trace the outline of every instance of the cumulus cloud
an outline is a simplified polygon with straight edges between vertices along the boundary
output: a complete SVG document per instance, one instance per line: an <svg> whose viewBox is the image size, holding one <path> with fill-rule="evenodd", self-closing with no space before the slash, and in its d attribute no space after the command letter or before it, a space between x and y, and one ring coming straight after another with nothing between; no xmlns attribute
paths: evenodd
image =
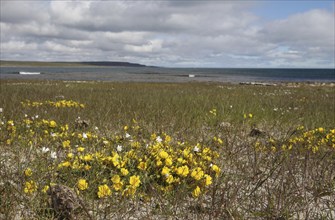
<svg viewBox="0 0 335 220"><path fill-rule="evenodd" d="M318 9L308 11L279 20L265 21L251 9L258 5L251 1L238 2L232 1L171 1L1 1L1 59L42 60L80 60L117 60L135 62L151 65L162 66L239 67L334 67L334 12Z"/></svg>

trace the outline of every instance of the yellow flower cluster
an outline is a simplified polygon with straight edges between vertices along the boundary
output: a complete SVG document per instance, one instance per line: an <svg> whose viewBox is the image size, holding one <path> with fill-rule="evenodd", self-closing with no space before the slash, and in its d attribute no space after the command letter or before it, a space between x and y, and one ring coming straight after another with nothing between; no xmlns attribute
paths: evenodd
<svg viewBox="0 0 335 220"><path fill-rule="evenodd" d="M71 100L50 101L48 101L40 102L27 100L23 102L21 102L21 103L23 107L32 107L49 106L59 108L84 108L85 106L85 105L75 101Z"/></svg>
<svg viewBox="0 0 335 220"><path fill-rule="evenodd" d="M320 127L315 129L304 131L304 126L299 126L296 130L295 135L291 137L291 138L284 142L280 141L277 141L272 138L269 139L266 143L256 142L255 146L256 150L261 151L270 151L274 152L281 151L290 151L294 150L299 151L310 151L313 153L317 153L318 151L322 151L331 149L335 149L335 129L331 129L327 130L326 128Z"/></svg>
<svg viewBox="0 0 335 220"><path fill-rule="evenodd" d="M28 167L28 168L25 169L24 172L23 172L26 179L25 183L24 184L23 190L25 194L30 195L34 193L36 190L37 192L37 185L35 181L31 180L33 173L32 169Z"/></svg>
<svg viewBox="0 0 335 220"><path fill-rule="evenodd" d="M29 194L27 195L33 194L36 190L37 192L37 184L32 180L30 181L25 182L24 193Z"/></svg>
<svg viewBox="0 0 335 220"><path fill-rule="evenodd" d="M210 148L199 143L195 144L190 144L186 142L177 142L170 136L164 133L158 134L154 133L146 137L137 134L138 125L128 126L121 130L120 134L109 137L88 131L84 133L75 129L71 130L68 125L51 120L36 118L27 120L27 118L19 122L9 121L3 126L8 127L7 131L11 133L15 124L21 135L16 134L12 136L8 135L10 141L29 142L32 147L33 139L38 152L50 162L57 175L73 185L82 193L94 193L100 198L105 198L110 196L114 193L127 196L133 196L146 194L145 190L148 184L155 187L163 193L169 193L182 187L191 195L198 196L206 192L209 186L213 183L213 179L219 177L220 169L216 163L219 157L218 153ZM32 181L27 181L24 191L31 194L37 189ZM30 178L34 172L28 167L24 172L25 176ZM87 177L94 174L94 181Z"/></svg>

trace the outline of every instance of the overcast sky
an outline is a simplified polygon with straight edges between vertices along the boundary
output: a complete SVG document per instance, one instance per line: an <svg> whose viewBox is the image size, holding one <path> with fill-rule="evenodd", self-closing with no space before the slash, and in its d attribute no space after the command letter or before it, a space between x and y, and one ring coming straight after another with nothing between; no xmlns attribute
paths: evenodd
<svg viewBox="0 0 335 220"><path fill-rule="evenodd" d="M29 1L1 0L1 21L0 25L1 45L1 60L62 61L125 61L157 66L178 67L287 67L335 68L335 45L334 2L330 0L268 1L253 1L249 0L233 1L193 1L167 0L161 1L147 0L119 1L115 0L103 1Z"/></svg>

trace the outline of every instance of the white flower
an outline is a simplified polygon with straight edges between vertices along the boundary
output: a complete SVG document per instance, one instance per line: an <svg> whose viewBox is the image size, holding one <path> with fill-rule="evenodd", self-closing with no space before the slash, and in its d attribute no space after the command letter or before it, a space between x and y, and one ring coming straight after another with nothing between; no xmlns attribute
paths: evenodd
<svg viewBox="0 0 335 220"><path fill-rule="evenodd" d="M0 113L4 112L3 111L3 108L0 108Z"/></svg>
<svg viewBox="0 0 335 220"><path fill-rule="evenodd" d="M52 132L50 133L51 137L56 137L58 135Z"/></svg>
<svg viewBox="0 0 335 220"><path fill-rule="evenodd" d="M117 151L120 152L122 151L123 146L119 145L117 147Z"/></svg>
<svg viewBox="0 0 335 220"><path fill-rule="evenodd" d="M87 139L88 137L86 133L83 133L82 135L84 139Z"/></svg>
<svg viewBox="0 0 335 220"><path fill-rule="evenodd" d="M57 153L55 152L51 152L50 156L51 156L52 159L56 159L57 157Z"/></svg>
<svg viewBox="0 0 335 220"><path fill-rule="evenodd" d="M130 138L132 136L130 134L126 133L125 136L126 138Z"/></svg>
<svg viewBox="0 0 335 220"><path fill-rule="evenodd" d="M104 140L103 143L104 144L106 145L110 143L108 142L110 141Z"/></svg>
<svg viewBox="0 0 335 220"><path fill-rule="evenodd" d="M233 108L232 104L231 106L230 104L230 108Z"/></svg>
<svg viewBox="0 0 335 220"><path fill-rule="evenodd" d="M46 147L43 147L42 149L42 153L46 153L50 151L50 149Z"/></svg>
<svg viewBox="0 0 335 220"><path fill-rule="evenodd" d="M278 108L275 108L272 110L277 111L278 111Z"/></svg>
<svg viewBox="0 0 335 220"><path fill-rule="evenodd" d="M199 149L196 145L193 150L195 152L199 152Z"/></svg>
<svg viewBox="0 0 335 220"><path fill-rule="evenodd" d="M28 117L27 113L26 115L25 113L24 117Z"/></svg>
<svg viewBox="0 0 335 220"><path fill-rule="evenodd" d="M35 117L36 119L39 118L39 115L36 115Z"/></svg>
<svg viewBox="0 0 335 220"><path fill-rule="evenodd" d="M162 141L162 139L159 135L156 139L157 142L161 143Z"/></svg>
<svg viewBox="0 0 335 220"><path fill-rule="evenodd" d="M98 127L96 125L94 129L97 130L98 130Z"/></svg>

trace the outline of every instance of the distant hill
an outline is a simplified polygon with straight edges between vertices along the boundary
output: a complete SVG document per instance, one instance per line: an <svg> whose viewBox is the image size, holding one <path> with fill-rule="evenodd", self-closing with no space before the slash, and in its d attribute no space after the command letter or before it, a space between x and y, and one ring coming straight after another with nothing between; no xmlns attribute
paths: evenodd
<svg viewBox="0 0 335 220"><path fill-rule="evenodd" d="M138 64L136 63L122 62L116 61L118 62L110 61L95 61L75 62L50 62L30 61L8 61L0 60L0 66L103 66L110 66L131 67L146 67L146 65Z"/></svg>
<svg viewBox="0 0 335 220"><path fill-rule="evenodd" d="M123 62L104 61L97 61L99 62L92 61L89 61L85 62L79 62L82 64L86 65L103 66L118 66L135 67L145 67L146 65L139 64L135 63Z"/></svg>

